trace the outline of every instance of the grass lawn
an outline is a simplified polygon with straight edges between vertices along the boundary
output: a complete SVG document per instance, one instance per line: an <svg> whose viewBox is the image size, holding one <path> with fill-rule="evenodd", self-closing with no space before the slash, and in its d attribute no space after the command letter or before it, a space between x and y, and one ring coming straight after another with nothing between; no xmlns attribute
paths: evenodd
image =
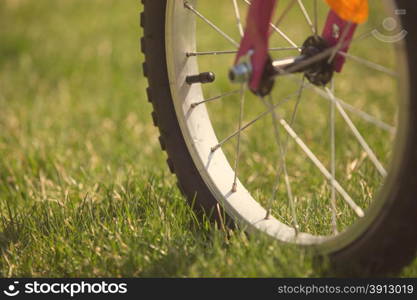
<svg viewBox="0 0 417 300"><path fill-rule="evenodd" d="M248 237L242 231L224 232L215 228L207 221L196 220L176 186L176 180L169 172L150 117L151 107L147 101L145 91L146 83L140 68L143 57L139 50L140 27L138 17L142 8L139 0L3 0L0 4L0 277L39 276L57 277L190 276L299 277L320 276L309 253L289 246L284 246L261 236ZM247 183L262 200L269 198L256 187L270 187L272 177L258 176L249 167L258 164L273 175L269 162L259 162L259 155L246 156L242 174L246 174ZM293 180L298 193L306 196L319 194L322 181L304 181L302 175L294 175ZM254 154L273 149L273 144L262 143L270 132L266 131L257 140L248 133L244 143ZM360 102L361 89L380 84L379 78L359 84L362 78L351 76L360 86L355 92ZM364 163L364 170L351 180L352 190L365 176L375 176ZM214 115L227 111L233 116L230 106L215 103L209 110ZM401 276L417 276L417 260L403 272ZM225 134L237 123L225 123L219 129L220 135ZM353 93L343 82L338 88L342 96ZM320 138L318 128L304 133L311 139ZM313 167L306 166L298 172L316 173ZM384 117L384 112L372 104L370 109ZM214 87L205 91L210 96L220 92ZM220 86L227 89L227 80L220 78ZM384 154L387 150L375 140L376 146ZM262 111L262 107L253 106L252 114ZM379 96L376 92L368 96L377 102ZM225 151L233 156L232 143ZM371 187L356 193L374 192ZM290 167L294 169L297 162L295 156ZM339 153L351 159L350 153ZM320 114L319 109L313 109L312 113ZM299 126L308 121L301 118ZM339 171L344 172L347 162ZM351 218L340 222L349 223Z"/></svg>

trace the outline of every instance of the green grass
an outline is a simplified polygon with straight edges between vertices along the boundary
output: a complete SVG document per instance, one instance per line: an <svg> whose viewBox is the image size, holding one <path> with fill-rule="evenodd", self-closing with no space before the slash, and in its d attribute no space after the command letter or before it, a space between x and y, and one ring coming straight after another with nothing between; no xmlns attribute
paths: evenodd
<svg viewBox="0 0 417 300"><path fill-rule="evenodd" d="M142 8L137 0L94 0L5 0L0 3L0 276L48 276L52 277L101 276L260 276L320 276L320 270L314 269L310 253L279 244L260 236L249 237L239 230L224 232L206 221L197 220L176 187L174 177L168 172L150 116L151 106L146 102L145 83L140 66L143 58L139 51L140 30L137 15ZM273 146L263 142L268 134L267 130L257 140L248 135L244 143L258 155L244 157L248 166L261 166L258 173L266 169L273 173L261 154L266 148L273 157ZM302 182L302 173L291 178L301 187L298 192L308 199L318 194L315 186L321 187L321 180ZM255 176L248 184L253 188L271 185L266 176ZM417 261L401 275L417 276ZM225 104L216 104L220 112L229 111L232 117L234 112ZM235 123L223 124L219 134L226 134ZM314 168L306 165L300 172L314 172ZM267 199L268 195L256 190L260 197ZM253 113L263 108L253 104ZM218 90L205 91L214 95ZM223 80L222 88L227 88L227 83ZM346 87L344 93L352 92Z"/></svg>

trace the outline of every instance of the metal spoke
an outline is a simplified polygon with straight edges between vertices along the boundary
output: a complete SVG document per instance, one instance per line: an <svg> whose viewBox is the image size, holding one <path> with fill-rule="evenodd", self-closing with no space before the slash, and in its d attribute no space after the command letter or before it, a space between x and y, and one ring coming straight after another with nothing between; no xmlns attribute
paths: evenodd
<svg viewBox="0 0 417 300"><path fill-rule="evenodd" d="M196 15L202 20L205 22L217 32L227 40L231 43L237 48L239 47L239 43L238 43L232 38L223 31L212 22L204 16L198 11L190 4L188 2L184 2L184 6L191 11Z"/></svg>
<svg viewBox="0 0 417 300"><path fill-rule="evenodd" d="M380 174L384 177L388 174L385 169L380 162L373 151L367 143L354 124L344 109L338 98L336 98L332 92L326 87L324 91L317 87L309 83L307 83L308 86L314 89L315 92L324 98L330 101L335 102L336 107L343 118L352 132L366 152L371 160L374 164ZM300 81L292 74L289 74L291 78L292 78L298 82Z"/></svg>
<svg viewBox="0 0 417 300"><path fill-rule="evenodd" d="M313 23L307 11L307 10L304 5L302 0L297 0L298 2L298 4L307 22L313 33L313 34L317 34L317 32Z"/></svg>
<svg viewBox="0 0 417 300"><path fill-rule="evenodd" d="M387 131L391 133L395 133L396 129L394 126L388 124L369 114L345 102L339 98L336 97L336 98L343 108L349 111L359 117L365 121L374 125L378 127L383 130Z"/></svg>
<svg viewBox="0 0 417 300"><path fill-rule="evenodd" d="M278 192L279 179L281 175L282 169L282 165L280 165L275 177L276 178L276 182L273 188L272 194L268 201L267 208L266 219L270 218L272 207L272 203L276 196L277 190ZM303 80L300 85L298 93L296 102L294 106L293 112L291 117L290 126L293 126L298 111L299 105L301 101L301 97L304 89L304 80L305 78L303 76ZM286 139L283 150L283 155L285 158L288 149L289 141L289 137L290 136L286 135Z"/></svg>
<svg viewBox="0 0 417 300"><path fill-rule="evenodd" d="M297 95L297 100L295 104L293 112L291 116L291 118L290 125L292 126L294 124L298 110L301 99L304 89L305 76L303 76L302 80L301 80ZM288 145L288 138L287 136L287 142L286 142Z"/></svg>
<svg viewBox="0 0 417 300"><path fill-rule="evenodd" d="M329 88L325 87L328 97L328 99L335 103L336 107L341 115L364 150L368 155L370 159L374 164L379 173L384 177L388 174L387 173L385 169L382 165L373 151L367 143L356 127L351 120L343 108L337 100L332 92Z"/></svg>
<svg viewBox="0 0 417 300"><path fill-rule="evenodd" d="M274 133L277 145L279 149L280 155L280 169L282 169L284 174L284 180L287 192L288 199L290 204L291 212L293 219L293 226L297 234L299 230L298 220L297 222L296 208L289 178L287 170L285 154L280 135L279 130L278 119L275 110L272 110L271 115L274 129ZM273 104L270 96L268 101L265 101L262 97L261 99L264 103L265 106L270 110Z"/></svg>
<svg viewBox="0 0 417 300"><path fill-rule="evenodd" d="M232 192L236 192L237 190L237 183L238 171L240 155L240 151L242 126L244 110L245 93L246 89L246 85L242 83L241 89L240 110L238 131L239 131L237 138L236 155L235 159L234 172L234 178L232 188Z"/></svg>
<svg viewBox="0 0 417 300"><path fill-rule="evenodd" d="M276 109L280 106L292 99L295 95L290 95L282 100L278 103L272 106L271 110L269 110L265 111L249 122L247 123L238 130L233 133L227 137L223 139L223 140L213 147L212 146L211 151L212 153L219 149L221 147L230 140L248 128L261 119L268 115L271 111Z"/></svg>
<svg viewBox="0 0 417 300"><path fill-rule="evenodd" d="M301 52L301 48L297 46L297 44L290 39L285 33L276 26L275 25L271 23L271 28L276 32L283 38L291 45L299 50L299 52Z"/></svg>
<svg viewBox="0 0 417 300"><path fill-rule="evenodd" d="M238 29L241 37L245 36L244 35L244 30L242 25L240 13L239 8L237 2L237 0L232 0L234 8L234 10L236 18Z"/></svg>
<svg viewBox="0 0 417 300"><path fill-rule="evenodd" d="M217 55L236 54L239 52L236 50L223 50L221 51L215 51L195 52L187 52L186 55L188 57L198 56ZM296 47L280 47L276 48L271 48L267 49L271 52L282 51L288 51L295 50L300 51L303 49Z"/></svg>
<svg viewBox="0 0 417 300"><path fill-rule="evenodd" d="M332 178L336 178L336 153L335 130L335 103L330 101L330 115L329 119L330 127L330 157L331 155L330 163L330 167ZM330 183L331 185L331 199L332 219L332 223L333 233L336 234L338 233L337 224L337 212L336 195L336 191L333 179ZM331 86L331 91L334 96L334 82L332 79Z"/></svg>
<svg viewBox="0 0 417 300"><path fill-rule="evenodd" d="M368 60L345 52L339 51L338 53L343 56L347 58L357 62L366 66L370 68L387 74L393 77L398 77L398 73L386 67L380 65L376 63L372 62Z"/></svg>
<svg viewBox="0 0 417 300"><path fill-rule="evenodd" d="M210 102L221 99L228 96L239 93L240 91L241 90L236 90L234 91L228 92L217 96L206 99L202 101L192 103L190 106L192 108L194 108L201 104L205 103Z"/></svg>
<svg viewBox="0 0 417 300"><path fill-rule="evenodd" d="M199 56L216 55L233 54L235 54L239 52L235 50L227 50L225 51L214 51L196 52L187 52L186 55L188 57Z"/></svg>
<svg viewBox="0 0 417 300"><path fill-rule="evenodd" d="M291 0L291 1L287 6L274 24L277 28L279 26L288 14L293 7L297 1L298 0Z"/></svg>
<svg viewBox="0 0 417 300"><path fill-rule="evenodd" d="M395 131L395 127L386 123L367 113L362 111L355 107L336 97L336 99L342 107L357 115L357 116L361 118L365 121L373 124L384 130L394 133ZM305 86L313 90L324 98L328 99L328 95L320 89L310 83L306 82ZM295 76L290 69L285 70L281 70L282 74L289 75L287 76L297 82L301 82Z"/></svg>
<svg viewBox="0 0 417 300"><path fill-rule="evenodd" d="M359 117L363 120L376 126L383 130L393 133L396 131L395 127L385 122L380 120L374 116L371 115L357 108L350 104L335 96L335 98L340 104L343 108L349 111ZM322 90L311 84L307 82L305 82L303 87L307 87L311 89L321 96L323 98L327 99L328 97ZM292 75L291 77L296 81L298 82L299 80L295 78L296 77Z"/></svg>
<svg viewBox="0 0 417 300"><path fill-rule="evenodd" d="M358 206L350 196L332 175L315 155L309 148L301 139L288 123L282 118L280 118L280 123L288 133L300 147L308 157L320 171L324 175L327 180L332 181L336 190L342 197L346 202L354 211L358 217L363 217L364 213L362 209Z"/></svg>

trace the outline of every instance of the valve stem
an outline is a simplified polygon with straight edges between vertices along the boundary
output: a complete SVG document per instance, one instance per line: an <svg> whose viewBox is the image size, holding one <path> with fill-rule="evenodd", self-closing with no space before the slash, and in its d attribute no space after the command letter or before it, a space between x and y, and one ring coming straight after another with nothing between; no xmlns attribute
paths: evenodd
<svg viewBox="0 0 417 300"><path fill-rule="evenodd" d="M200 83L202 84L211 83L215 81L215 74L212 72L205 72L195 75L187 76L186 78L186 82L191 85L193 84Z"/></svg>

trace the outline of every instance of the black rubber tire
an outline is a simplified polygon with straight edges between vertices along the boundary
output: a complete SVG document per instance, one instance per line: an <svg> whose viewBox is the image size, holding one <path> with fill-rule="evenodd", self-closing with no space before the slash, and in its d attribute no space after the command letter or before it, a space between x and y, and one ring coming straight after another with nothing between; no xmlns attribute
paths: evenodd
<svg viewBox="0 0 417 300"><path fill-rule="evenodd" d="M397 184L391 192L392 204L385 208L363 235L343 249L330 255L331 269L333 275L337 274L343 276L378 276L391 275L399 271L415 257L417 245L417 88L413 85L417 77L417 11L417 2L406 0L397 0L398 7L406 9L408 13L402 17L403 25L408 31L406 42L411 82L410 100L408 109L409 115L409 134L405 153L401 162L402 175L397 178ZM167 70L165 50L165 20L166 0L142 0L144 7L140 20L144 33L141 39L141 49L145 56L143 67L144 76L148 78L149 86L147 90L148 99L152 104L154 110L152 114L153 122L159 129L161 146L168 154L168 165L172 173L176 174L180 189L198 213L205 212L218 221L224 221L223 213L220 212L218 204L206 185L194 164L181 133L171 96Z"/></svg>
<svg viewBox="0 0 417 300"><path fill-rule="evenodd" d="M220 222L225 222L221 216L225 215L218 210L220 209L215 199L207 188L196 167L187 148L180 129L176 116L169 86L165 52L165 13L166 1L152 0L141 0L145 10L141 13L140 19L140 23L143 30L143 36L141 39L141 50L145 56L145 61L143 64L143 75L148 78L149 87L147 89L147 96L153 107L152 117L154 125L159 128L160 135L159 139L162 150L166 151L168 156L167 163L171 172L177 175L179 188L199 215L205 214Z"/></svg>

